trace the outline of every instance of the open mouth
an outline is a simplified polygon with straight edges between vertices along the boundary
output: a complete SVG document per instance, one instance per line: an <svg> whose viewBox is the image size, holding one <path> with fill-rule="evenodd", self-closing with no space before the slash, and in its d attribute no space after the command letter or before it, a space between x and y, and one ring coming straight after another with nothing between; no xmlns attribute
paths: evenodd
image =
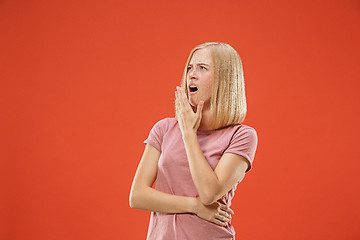
<svg viewBox="0 0 360 240"><path fill-rule="evenodd" d="M190 85L189 87L189 91L191 92L195 92L199 89L194 85Z"/></svg>

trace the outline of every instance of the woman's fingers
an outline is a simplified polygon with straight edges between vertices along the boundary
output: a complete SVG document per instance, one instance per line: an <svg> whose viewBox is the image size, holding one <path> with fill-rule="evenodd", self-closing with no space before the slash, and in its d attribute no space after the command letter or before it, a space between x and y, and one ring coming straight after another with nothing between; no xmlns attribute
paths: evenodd
<svg viewBox="0 0 360 240"><path fill-rule="evenodd" d="M183 104L184 106L182 98L180 91L180 88L179 87L175 88L177 89L175 92L176 99L178 110L179 111L183 109Z"/></svg>
<svg viewBox="0 0 360 240"><path fill-rule="evenodd" d="M193 110L190 104L184 88L176 87L175 96L175 109L176 113L175 114L176 118L178 121L182 132L186 130L197 130L199 127L202 115L202 109L204 104L202 100L198 105L198 107L196 113Z"/></svg>
<svg viewBox="0 0 360 240"><path fill-rule="evenodd" d="M184 109L184 105L181 94L179 91L178 87L177 86L177 91L175 91L175 97L176 99L175 98L176 111L179 113L177 114L182 113L180 112Z"/></svg>
<svg viewBox="0 0 360 240"><path fill-rule="evenodd" d="M217 219L214 219L210 222L212 222L220 226L221 226L225 227L226 225L226 223Z"/></svg>
<svg viewBox="0 0 360 240"><path fill-rule="evenodd" d="M233 211L232 209L231 209L227 206L223 204L219 204L218 210L218 214L222 217L227 219L227 221L230 221L232 217L230 216L235 213Z"/></svg>
<svg viewBox="0 0 360 240"><path fill-rule="evenodd" d="M228 207L218 202L216 202L210 205L205 205L201 204L200 203L199 208L196 209L196 215L201 218L205 220L216 224L224 227L228 225L228 222L232 221L231 220L231 214L222 209L224 209Z"/></svg>
<svg viewBox="0 0 360 240"><path fill-rule="evenodd" d="M179 105L178 94L179 93L175 92L175 114L178 119L179 111Z"/></svg>
<svg viewBox="0 0 360 240"><path fill-rule="evenodd" d="M220 204L220 209L232 215L234 214L234 211L226 205L222 204Z"/></svg>
<svg viewBox="0 0 360 240"><path fill-rule="evenodd" d="M177 87L178 97L180 101L181 107L184 109L188 110L192 110L189 103L184 89L180 87Z"/></svg>
<svg viewBox="0 0 360 240"><path fill-rule="evenodd" d="M227 211L229 214L233 215L234 213L234 211L232 209L228 208Z"/></svg>
<svg viewBox="0 0 360 240"><path fill-rule="evenodd" d="M217 215L216 213L216 217L219 221L220 220L224 222L227 222L231 220L231 216L228 214L224 212L220 213L220 211Z"/></svg>
<svg viewBox="0 0 360 240"><path fill-rule="evenodd" d="M221 220L225 220L223 221L227 220L225 221L230 221L232 218L230 214L226 212L222 212L218 214L221 216Z"/></svg>
<svg viewBox="0 0 360 240"><path fill-rule="evenodd" d="M183 110L185 106L185 105L182 92L180 87L178 87L178 94L180 105L182 108Z"/></svg>
<svg viewBox="0 0 360 240"><path fill-rule="evenodd" d="M231 212L233 213L233 212L228 206L220 203L217 204L219 204L218 209L218 211L216 215L215 215L219 220L227 222L231 220ZM231 210L230 212L229 209Z"/></svg>

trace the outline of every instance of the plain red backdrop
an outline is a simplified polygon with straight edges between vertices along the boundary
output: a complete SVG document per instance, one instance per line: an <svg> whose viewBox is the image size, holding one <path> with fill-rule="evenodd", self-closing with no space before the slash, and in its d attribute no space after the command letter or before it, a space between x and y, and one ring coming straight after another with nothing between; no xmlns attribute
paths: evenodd
<svg viewBox="0 0 360 240"><path fill-rule="evenodd" d="M19 1L2 0L0 4L0 104L1 108L0 215L0 238L6 240L145 239L149 217L149 212L130 209L128 199L132 179L144 148L143 142L155 122L162 118L174 115L173 101L175 88L179 83L188 54L193 47L205 41L218 41L230 43L239 53L243 60L248 104L248 113L245 123L258 131L259 143L253 167L239 186L232 206L235 211L233 222L239 239L258 240L269 239L334 239L351 240L360 239L359 175L360 157L357 138L360 134L359 121L360 5L358 0L256 1L249 0L231 1L117 1L113 0L81 1Z"/></svg>

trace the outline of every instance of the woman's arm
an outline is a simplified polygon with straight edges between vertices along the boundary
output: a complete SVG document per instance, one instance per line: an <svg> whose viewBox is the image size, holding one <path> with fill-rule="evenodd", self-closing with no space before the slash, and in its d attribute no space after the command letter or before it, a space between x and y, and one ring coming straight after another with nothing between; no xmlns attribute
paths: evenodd
<svg viewBox="0 0 360 240"><path fill-rule="evenodd" d="M197 130L200 124L202 115L202 110L204 103L201 101L197 107L197 112L194 113L183 89L177 87L175 104L176 106L176 116L181 130L191 172L192 178L199 195L201 202L206 205L209 205L215 202L230 190L243 176L248 166L247 161L241 156L236 154L226 153L222 156L214 171L212 169L204 157L197 138Z"/></svg>
<svg viewBox="0 0 360 240"><path fill-rule="evenodd" d="M164 193L151 188L156 178L157 170L157 166L158 160L160 156L160 152L155 148L147 144L133 181L130 194L130 207L133 208L151 211L166 213L182 213L193 212L196 203L194 198L181 196L177 196L169 194Z"/></svg>
<svg viewBox="0 0 360 240"><path fill-rule="evenodd" d="M199 194L201 202L206 205L214 203L232 189L235 185L243 176L248 167L248 163L243 157L236 154L226 153L222 156L214 171L210 166L203 155L203 154L198 141L196 133L185 133L183 137L191 173L194 183Z"/></svg>
<svg viewBox="0 0 360 240"><path fill-rule="evenodd" d="M158 160L160 156L160 152L155 148L148 144L147 144L133 181L130 194L130 207L133 208L164 213L193 213L206 220L222 226L231 219L230 214L233 214L233 211L225 205L218 203L208 206L203 205L198 198L182 196L178 196L161 192L152 188L152 186L156 178Z"/></svg>

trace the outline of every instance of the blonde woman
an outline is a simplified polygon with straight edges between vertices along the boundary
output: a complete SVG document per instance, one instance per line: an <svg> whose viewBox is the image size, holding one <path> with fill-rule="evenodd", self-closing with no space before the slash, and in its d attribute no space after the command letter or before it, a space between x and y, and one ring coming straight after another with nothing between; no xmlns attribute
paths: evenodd
<svg viewBox="0 0 360 240"><path fill-rule="evenodd" d="M165 118L156 123L145 141L146 147L134 178L130 195L130 206L134 208L152 211L148 231L147 239L152 240L188 240L235 239L235 232L231 224L231 216L233 212L230 207L237 185L251 168L257 145L257 135L255 129L242 124L246 114L246 103L242 64L238 54L229 44L209 42L200 45L191 50L184 72L181 87L177 87L175 94L175 118ZM155 188L151 187L156 180Z"/></svg>

